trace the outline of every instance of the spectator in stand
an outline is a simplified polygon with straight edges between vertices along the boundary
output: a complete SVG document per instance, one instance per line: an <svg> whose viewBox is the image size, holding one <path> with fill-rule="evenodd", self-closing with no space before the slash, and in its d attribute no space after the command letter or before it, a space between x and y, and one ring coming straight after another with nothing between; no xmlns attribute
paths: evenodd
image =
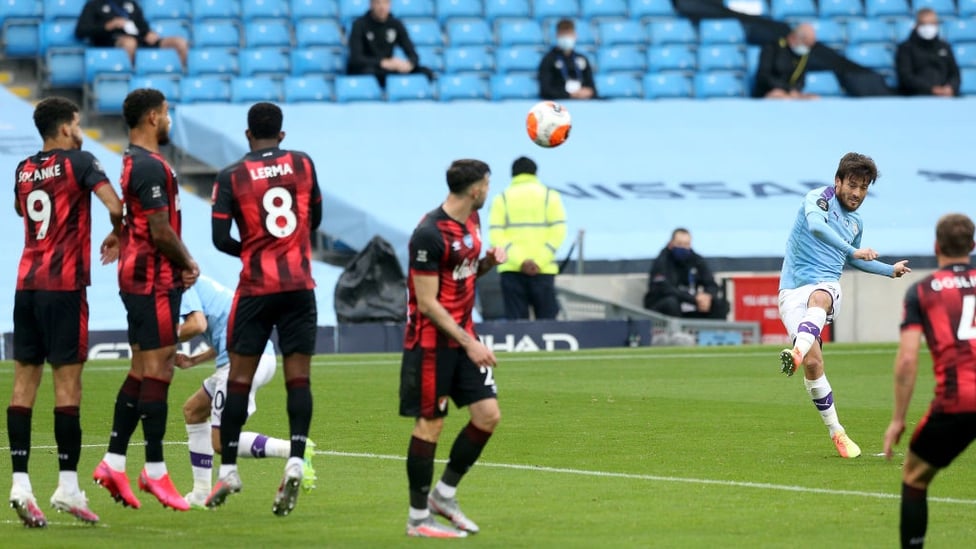
<svg viewBox="0 0 976 549"><path fill-rule="evenodd" d="M538 79L541 98L553 100L572 99L592 99L597 97L592 67L585 55L575 50L576 40L575 24L572 20L562 19L556 25L556 45L542 58L538 71Z"/></svg>
<svg viewBox="0 0 976 549"><path fill-rule="evenodd" d="M98 47L116 47L125 49L134 62L136 48L168 48L176 50L185 67L189 43L182 37L162 37L151 30L140 6L135 0L89 0L85 5L76 24L75 35L79 40L88 40L91 45Z"/></svg>
<svg viewBox="0 0 976 549"><path fill-rule="evenodd" d="M811 25L804 23L798 25L785 37L763 46L760 55L753 94L756 98L779 99L817 99L818 95L803 93L810 52L816 43L816 33Z"/></svg>
<svg viewBox="0 0 976 549"><path fill-rule="evenodd" d="M937 15L931 8L923 8L917 11L916 26L907 40L899 44L896 55L895 63L901 92L906 95L928 95L944 97L953 97L959 95L960 83L960 71L950 45L939 38L939 20Z"/></svg>
<svg viewBox="0 0 976 549"><path fill-rule="evenodd" d="M719 288L711 271L704 259L692 249L690 232L683 228L678 228L673 231L671 240L654 262L650 271L648 291L644 298L644 307L669 316L691 318L726 319L729 311L729 302L719 294Z"/></svg>
<svg viewBox="0 0 976 549"><path fill-rule="evenodd" d="M351 75L375 75L381 87L385 88L386 78L388 74L424 74L430 80L434 78L434 74L429 68L419 65L419 58L415 48L403 23L392 14L390 0L370 0L370 8L368 12L354 21L348 40L349 50L347 73ZM395 46L399 46L406 55L407 59L399 58L393 56Z"/></svg>

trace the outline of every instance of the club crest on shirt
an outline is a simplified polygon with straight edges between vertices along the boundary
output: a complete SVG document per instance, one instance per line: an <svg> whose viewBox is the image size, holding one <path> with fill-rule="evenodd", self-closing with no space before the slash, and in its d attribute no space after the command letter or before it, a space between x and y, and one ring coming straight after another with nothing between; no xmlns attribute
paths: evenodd
<svg viewBox="0 0 976 549"><path fill-rule="evenodd" d="M460 251L462 247L462 242L456 240L452 242L451 247L453 251Z"/></svg>
<svg viewBox="0 0 976 549"><path fill-rule="evenodd" d="M587 65L587 62L584 56L578 56L574 59L578 69L582 71L586 69Z"/></svg>
<svg viewBox="0 0 976 549"><path fill-rule="evenodd" d="M471 234L467 234L463 237L462 241L465 246L469 248L473 247L474 240L472 235Z"/></svg>
<svg viewBox="0 0 976 549"><path fill-rule="evenodd" d="M386 30L386 41L389 43L393 43L395 42L397 37L397 33L395 29L391 28L387 29Z"/></svg>

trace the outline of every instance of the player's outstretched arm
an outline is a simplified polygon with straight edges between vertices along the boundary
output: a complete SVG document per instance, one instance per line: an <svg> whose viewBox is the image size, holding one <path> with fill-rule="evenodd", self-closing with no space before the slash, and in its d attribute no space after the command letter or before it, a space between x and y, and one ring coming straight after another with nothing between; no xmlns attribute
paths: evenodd
<svg viewBox="0 0 976 549"><path fill-rule="evenodd" d="M905 429L905 419L913 392L917 376L918 356L921 338L921 330L917 327L910 327L902 330L900 338L900 343L894 366L894 404L891 422L885 432L884 445L884 453L887 459L891 459L894 447L899 441Z"/></svg>
<svg viewBox="0 0 976 549"><path fill-rule="evenodd" d="M858 252L857 248L846 242L834 229L829 226L825 217L818 214L808 214L806 217L808 229L819 240L839 250L844 251L847 258L852 258L856 252Z"/></svg>
<svg viewBox="0 0 976 549"><path fill-rule="evenodd" d="M432 321L438 329L461 345L474 363L481 366L496 366L496 360L494 353L478 340L472 337L457 324L448 312L438 300L439 280L436 274L426 275L414 274L414 288L419 312Z"/></svg>
<svg viewBox="0 0 976 549"><path fill-rule="evenodd" d="M205 314L202 311L196 310L190 313L185 317L183 322L178 327L178 337L180 342L186 342L199 335L201 335L206 331L208 324Z"/></svg>

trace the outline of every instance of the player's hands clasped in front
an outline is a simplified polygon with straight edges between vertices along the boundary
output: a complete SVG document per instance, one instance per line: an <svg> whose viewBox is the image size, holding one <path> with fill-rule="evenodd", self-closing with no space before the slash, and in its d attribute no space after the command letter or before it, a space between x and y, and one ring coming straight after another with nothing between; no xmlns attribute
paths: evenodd
<svg viewBox="0 0 976 549"><path fill-rule="evenodd" d="M905 425L904 421L892 420L885 432L884 441L884 455L889 461L893 456L893 449L895 445L899 443L901 437L905 429Z"/></svg>
<svg viewBox="0 0 976 549"><path fill-rule="evenodd" d="M507 253L504 248L498 247L492 247L487 250L483 260L488 268L492 268L507 261Z"/></svg>
<svg viewBox="0 0 976 549"><path fill-rule="evenodd" d="M853 258L862 260L871 261L877 258L879 254L874 250L870 248L860 248L855 251L852 255Z"/></svg>
<svg viewBox="0 0 976 549"><path fill-rule="evenodd" d="M478 366L482 366L493 367L497 365L497 360L492 350L490 349L479 340L474 339L464 346L465 351L471 361Z"/></svg>
<svg viewBox="0 0 976 549"><path fill-rule="evenodd" d="M117 235L113 232L108 235L103 241L100 249L102 265L107 265L114 262L118 259L120 250L120 241Z"/></svg>
<svg viewBox="0 0 976 549"><path fill-rule="evenodd" d="M908 260L902 260L894 264L893 278L899 278L906 274L911 272L911 268L907 267Z"/></svg>
<svg viewBox="0 0 976 549"><path fill-rule="evenodd" d="M199 267L195 262L191 260L189 268L182 269L182 278L183 286L187 288L191 287L195 283L198 278L200 274Z"/></svg>
<svg viewBox="0 0 976 549"><path fill-rule="evenodd" d="M188 355L181 353L177 353L174 362L177 367L181 369L186 369L195 366L194 362Z"/></svg>

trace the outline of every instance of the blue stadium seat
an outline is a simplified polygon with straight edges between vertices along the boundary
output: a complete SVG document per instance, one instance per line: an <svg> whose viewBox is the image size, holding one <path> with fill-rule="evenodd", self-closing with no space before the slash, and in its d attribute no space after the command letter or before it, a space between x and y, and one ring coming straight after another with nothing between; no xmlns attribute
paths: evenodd
<svg viewBox="0 0 976 549"><path fill-rule="evenodd" d="M495 52L495 68L497 73L502 74L513 72L530 72L534 73L537 71L543 55L537 47L529 46L515 46L513 47L498 48Z"/></svg>
<svg viewBox="0 0 976 549"><path fill-rule="evenodd" d="M433 100L435 97L434 88L426 76L419 74L408 74L406 75L391 75L387 77L386 86L387 100L391 102L397 102L419 100Z"/></svg>
<svg viewBox="0 0 976 549"><path fill-rule="evenodd" d="M336 0L291 0L290 8L290 12L293 24L297 25L301 20L312 18L321 18L325 17L332 18L339 16L339 7Z"/></svg>
<svg viewBox="0 0 976 549"><path fill-rule="evenodd" d="M885 18L895 16L902 16L911 15L907 0L865 0L865 12L868 18Z"/></svg>
<svg viewBox="0 0 976 549"><path fill-rule="evenodd" d="M340 103L367 101L381 101L383 97L383 93L375 77L371 76L340 76L336 77L334 84L336 101Z"/></svg>
<svg viewBox="0 0 976 549"><path fill-rule="evenodd" d="M693 95L692 78L681 73L669 72L664 73L652 73L646 74L643 78L643 83L644 97L648 99L673 98L687 98Z"/></svg>
<svg viewBox="0 0 976 549"><path fill-rule="evenodd" d="M479 19L455 19L447 23L446 27L447 41L452 46L459 46L480 45L482 46L493 45L494 39L491 30L486 21Z"/></svg>
<svg viewBox="0 0 976 549"><path fill-rule="evenodd" d="M289 103L324 102L331 102L333 95L333 88L331 83L321 76L309 76L307 77L289 77L284 80L284 102Z"/></svg>
<svg viewBox="0 0 976 549"><path fill-rule="evenodd" d="M603 46L626 45L634 45L646 43L646 35L643 27L637 20L614 20L612 21L602 21L597 24L597 28L600 44Z"/></svg>
<svg viewBox="0 0 976 549"><path fill-rule="evenodd" d="M909 17L902 17L898 18L894 18L890 21L893 28L893 34L895 42L901 42L908 39L914 29L915 22L913 18Z"/></svg>
<svg viewBox="0 0 976 549"><path fill-rule="evenodd" d="M500 18L527 18L531 16L531 7L528 0L485 0L484 7L484 16L490 21L494 21Z"/></svg>
<svg viewBox="0 0 976 549"><path fill-rule="evenodd" d="M192 76L184 77L180 83L180 103L187 104L203 102L218 102L225 103L230 101L230 85L228 81L222 78L211 75L209 76Z"/></svg>
<svg viewBox="0 0 976 549"><path fill-rule="evenodd" d="M478 100L487 99L489 95L488 83L485 79L479 76L471 74L461 74L457 75L449 75L441 77L438 81L439 97L440 101L467 100Z"/></svg>
<svg viewBox="0 0 976 549"><path fill-rule="evenodd" d="M478 72L487 73L493 70L493 61L492 56L484 46L464 46L460 47L452 47L444 50L444 71L447 73L470 72Z"/></svg>
<svg viewBox="0 0 976 549"><path fill-rule="evenodd" d="M491 77L490 80L491 98L495 101L514 99L526 100L529 99L534 99L539 97L539 87L535 76L528 74L515 74L503 75L499 74Z"/></svg>
<svg viewBox="0 0 976 549"><path fill-rule="evenodd" d="M60 49L65 49L80 50L86 47L85 43L79 41L75 38L74 31L74 25L58 21L49 21L41 23L39 31L39 53L44 54L53 48Z"/></svg>
<svg viewBox="0 0 976 549"><path fill-rule="evenodd" d="M23 57L36 57L40 49L40 23L35 20L23 19L25 20L9 19L3 25L3 33L4 53L6 57L14 58Z"/></svg>
<svg viewBox="0 0 976 549"><path fill-rule="evenodd" d="M877 42L891 42L894 37L893 30L890 24L886 21L878 19L869 18L850 19L847 23L847 29L848 45Z"/></svg>
<svg viewBox="0 0 976 549"><path fill-rule="evenodd" d="M281 82L269 77L239 77L231 80L231 102L236 103L251 103L263 101L278 102L283 100L283 92Z"/></svg>
<svg viewBox="0 0 976 549"><path fill-rule="evenodd" d="M482 18L484 11L481 0L436 0L436 16L443 24L450 19L465 18Z"/></svg>
<svg viewBox="0 0 976 549"><path fill-rule="evenodd" d="M626 18L628 14L627 0L582 0L580 7L580 16L585 20L590 20L602 18Z"/></svg>
<svg viewBox="0 0 976 549"><path fill-rule="evenodd" d="M632 19L642 20L672 18L677 18L677 14L675 11L671 0L629 0L629 14Z"/></svg>
<svg viewBox="0 0 976 549"><path fill-rule="evenodd" d="M952 0L911 0L911 11L916 14L919 9L925 8L929 8L935 11L940 17L955 16L957 12L955 2Z"/></svg>
<svg viewBox="0 0 976 549"><path fill-rule="evenodd" d="M241 18L246 22L255 20L284 19L289 17L289 6L287 0L241 0Z"/></svg>
<svg viewBox="0 0 976 549"><path fill-rule="evenodd" d="M863 16L864 12L863 6L861 0L819 0L819 14L820 18L830 18L839 19Z"/></svg>
<svg viewBox="0 0 976 549"><path fill-rule="evenodd" d="M45 21L62 20L69 22L76 21L82 10L84 5L76 0L42 0L43 12L43 17Z"/></svg>
<svg viewBox="0 0 976 549"><path fill-rule="evenodd" d="M295 42L297 48L322 47L341 48L343 45L343 40L342 31L336 19L307 19L298 22L295 28ZM412 38L414 33L408 29Z"/></svg>
<svg viewBox="0 0 976 549"><path fill-rule="evenodd" d="M943 22L941 26L941 33L945 40L951 44L959 42L969 42L976 41L976 20L972 19L957 19L959 20Z"/></svg>
<svg viewBox="0 0 976 549"><path fill-rule="evenodd" d="M523 18L521 19L510 19L502 20L496 23L497 46L501 47L521 45L541 46L544 42L542 28L539 22L532 19Z"/></svg>
<svg viewBox="0 0 976 549"><path fill-rule="evenodd" d="M740 22L735 19L702 19L699 24L699 36L701 45L722 44L731 44L740 45L745 43L745 32Z"/></svg>
<svg viewBox="0 0 976 549"><path fill-rule="evenodd" d="M241 8L238 0L192 0L192 7L193 19L197 22L210 19L238 19L241 14Z"/></svg>
<svg viewBox="0 0 976 549"><path fill-rule="evenodd" d="M282 21L255 21L245 24L245 41L246 47L251 48L268 47L291 48L292 42L290 23Z"/></svg>
<svg viewBox="0 0 976 549"><path fill-rule="evenodd" d="M235 76L238 72L238 61L237 54L222 48L196 48L189 50L187 62L187 74L191 76L212 75L223 75L224 77Z"/></svg>
<svg viewBox="0 0 976 549"><path fill-rule="evenodd" d="M198 22L193 25L192 36L193 34L193 48L223 47L226 48L239 48L241 39L239 27L235 24L228 21L214 21L212 22Z"/></svg>
<svg viewBox="0 0 976 549"><path fill-rule="evenodd" d="M147 0L140 3L145 17L150 23L159 19L190 19L192 13L189 0Z"/></svg>
<svg viewBox="0 0 976 549"><path fill-rule="evenodd" d="M443 35L439 24L436 19L430 18L413 18L403 20L404 25L411 39L415 46L432 46L439 47L443 45Z"/></svg>
<svg viewBox="0 0 976 549"><path fill-rule="evenodd" d="M743 50L737 46L729 45L717 45L713 46L703 46L698 49L698 70L703 72L710 71L744 71L746 68L746 60Z"/></svg>
<svg viewBox="0 0 976 549"><path fill-rule="evenodd" d="M391 0L391 12L399 18L410 17L434 17L435 13L434 0Z"/></svg>
<svg viewBox="0 0 976 549"><path fill-rule="evenodd" d="M162 37L166 38L171 37L180 37L190 42L190 28L188 20L180 19L158 19L150 22L150 28Z"/></svg>
<svg viewBox="0 0 976 549"><path fill-rule="evenodd" d="M141 48L136 50L135 61L135 74L140 76L165 74L168 75L182 75L183 69L179 56L176 51L172 49L154 48Z"/></svg>
<svg viewBox="0 0 976 549"><path fill-rule="evenodd" d="M254 49L244 49L239 52L239 74L246 77L259 75L283 77L289 73L290 67L289 56L285 51L275 48L258 48Z"/></svg>
<svg viewBox="0 0 976 549"><path fill-rule="evenodd" d="M533 0L533 14L536 19L542 19L552 17L562 17L574 19L578 17L580 9L577 0Z"/></svg>
<svg viewBox="0 0 976 549"><path fill-rule="evenodd" d="M737 73L731 72L699 72L694 77L695 96L700 99L717 98L731 98L744 97L746 90L742 79Z"/></svg>
<svg viewBox="0 0 976 549"><path fill-rule="evenodd" d="M0 3L4 7L0 12L0 24L9 19L28 20L39 23L43 16L43 8L40 0L3 0Z"/></svg>
<svg viewBox="0 0 976 549"><path fill-rule="evenodd" d="M638 76L631 73L601 73L594 76L596 88L601 98L619 98L634 99L641 98L643 93L641 82Z"/></svg>
<svg viewBox="0 0 976 549"><path fill-rule="evenodd" d="M788 18L809 18L816 17L818 12L817 7L813 0L771 0L770 14L773 19L780 20Z"/></svg>
<svg viewBox="0 0 976 549"><path fill-rule="evenodd" d="M746 49L746 83L748 87L747 91L751 94L755 84L755 79L757 72L760 54L761 54L761 46L748 46Z"/></svg>
<svg viewBox="0 0 976 549"><path fill-rule="evenodd" d="M952 44L953 53L957 63L960 68L976 68L976 42L964 42Z"/></svg>
<svg viewBox="0 0 976 549"><path fill-rule="evenodd" d="M865 43L867 44L849 45L845 50L847 58L852 61L868 68L877 69L889 69L893 68L894 62L894 55L891 45L887 44L873 43Z"/></svg>
<svg viewBox="0 0 976 549"><path fill-rule="evenodd" d="M958 17L963 18L967 18L976 16L976 0L957 0L957 13Z"/></svg>
<svg viewBox="0 0 976 549"><path fill-rule="evenodd" d="M592 25L583 21L579 21L575 23L576 40L577 48L582 47L595 45L597 41L597 36ZM555 45L556 37L556 27L560 18L550 18L543 22L543 28L548 30L548 40L551 45Z"/></svg>
<svg viewBox="0 0 976 549"><path fill-rule="evenodd" d="M41 24L39 50L44 55L43 72L44 83L49 87L79 87L84 83L85 73L84 44L76 40L73 31L73 25L52 21Z"/></svg>
<svg viewBox="0 0 976 549"><path fill-rule="evenodd" d="M646 60L640 49L636 46L612 46L599 49L597 53L596 68L600 73L614 72L615 71L622 72L626 71L633 72L644 72Z"/></svg>
<svg viewBox="0 0 976 549"><path fill-rule="evenodd" d="M817 19L809 22L816 32L817 41L836 49L841 49L846 45L847 41L846 26L833 19Z"/></svg>
<svg viewBox="0 0 976 549"><path fill-rule="evenodd" d="M697 33L689 20L685 19L676 19L672 20L654 20L649 25L650 45L681 44L696 45L698 41Z"/></svg>
<svg viewBox="0 0 976 549"><path fill-rule="evenodd" d="M175 78L164 76L133 76L128 83L128 92L138 89L149 88L160 90L170 103L179 103L180 99L179 81Z"/></svg>
<svg viewBox="0 0 976 549"><path fill-rule="evenodd" d="M810 71L805 76L805 81L804 92L827 97L843 96L844 93L835 75L832 71Z"/></svg>
<svg viewBox="0 0 976 549"><path fill-rule="evenodd" d="M103 114L121 114L123 102L129 91L129 84L128 77L113 79L96 79L92 84L92 92L89 98L93 109L97 112Z"/></svg>
<svg viewBox="0 0 976 549"><path fill-rule="evenodd" d="M321 75L345 72L345 65L341 54L330 49L318 48L310 48L306 49L295 49L290 52L291 75L296 76L307 76L315 74Z"/></svg>
<svg viewBox="0 0 976 549"><path fill-rule="evenodd" d="M444 71L444 60L439 47L420 46L416 48L420 64L427 67L433 71L439 73Z"/></svg>
<svg viewBox="0 0 976 549"><path fill-rule="evenodd" d="M960 70L961 78L960 93L963 95L976 95L976 69L972 68L965 68Z"/></svg>
<svg viewBox="0 0 976 549"><path fill-rule="evenodd" d="M677 71L687 71L692 72L696 70L697 62L697 58L695 53L691 47L682 45L673 45L669 46L653 46L647 50L648 68L648 72Z"/></svg>
<svg viewBox="0 0 976 549"><path fill-rule="evenodd" d="M111 48L89 48L85 53L85 79L87 83L92 83L98 75L118 77L126 77L132 73L132 65L127 53L123 49Z"/></svg>
<svg viewBox="0 0 976 549"><path fill-rule="evenodd" d="M352 21L357 18L364 15L369 9L369 0L339 0L339 16L344 28L349 29Z"/></svg>

